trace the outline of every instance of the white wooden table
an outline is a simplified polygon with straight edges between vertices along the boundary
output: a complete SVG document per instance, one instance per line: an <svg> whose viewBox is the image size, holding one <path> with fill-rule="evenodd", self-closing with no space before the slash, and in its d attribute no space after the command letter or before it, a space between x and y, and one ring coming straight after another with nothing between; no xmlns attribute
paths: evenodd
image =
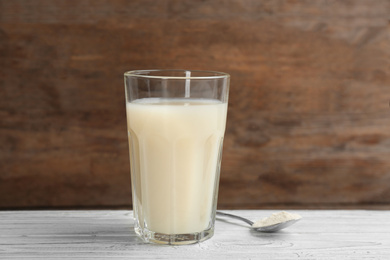
<svg viewBox="0 0 390 260"><path fill-rule="evenodd" d="M133 230L132 212L123 210L103 211L93 211L0 211L0 259L82 259L86 258L95 259L99 258L134 259L289 259L390 259L390 211L374 211L352 210L331 211L311 210L291 210L290 212L301 214L304 218L299 222L285 230L277 233L257 233L249 230L246 225L234 220L225 221L220 219L216 221L216 232L213 238L198 244L183 246L170 246L146 244L137 238ZM239 211L225 211L255 220L268 215L276 211L262 210L243 210Z"/></svg>

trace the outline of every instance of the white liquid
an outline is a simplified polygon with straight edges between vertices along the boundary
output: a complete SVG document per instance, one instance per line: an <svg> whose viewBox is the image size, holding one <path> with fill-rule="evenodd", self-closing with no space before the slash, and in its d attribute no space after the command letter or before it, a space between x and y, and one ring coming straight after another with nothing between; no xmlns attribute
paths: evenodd
<svg viewBox="0 0 390 260"><path fill-rule="evenodd" d="M161 99L149 98L138 100L127 104L127 113L132 174L133 202L134 214L137 215L140 228L146 228L154 232L169 234L180 234L204 231L209 226L212 208L216 200L219 177L220 154L222 150L222 143L225 129L227 109L227 104L212 100L176 99Z"/></svg>

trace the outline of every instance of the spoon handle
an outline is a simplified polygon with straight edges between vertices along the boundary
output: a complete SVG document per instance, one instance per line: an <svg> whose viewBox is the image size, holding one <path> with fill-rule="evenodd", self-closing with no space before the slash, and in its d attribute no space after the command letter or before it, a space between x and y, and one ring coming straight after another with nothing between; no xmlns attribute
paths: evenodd
<svg viewBox="0 0 390 260"><path fill-rule="evenodd" d="M247 223L251 226L255 223L245 218L235 215L222 212L218 211L215 213L220 216L225 216L237 219L243 221Z"/></svg>

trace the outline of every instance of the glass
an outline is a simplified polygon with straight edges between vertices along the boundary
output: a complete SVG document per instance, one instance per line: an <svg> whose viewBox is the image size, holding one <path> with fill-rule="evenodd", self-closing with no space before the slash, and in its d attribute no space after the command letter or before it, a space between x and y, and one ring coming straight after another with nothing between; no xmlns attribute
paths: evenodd
<svg viewBox="0 0 390 260"><path fill-rule="evenodd" d="M206 71L168 70L139 70L125 73L126 104L132 189L133 209L135 225L134 230L144 241L165 244L189 244L203 241L213 236L218 192L222 147L226 123L229 82L230 76L226 73Z"/></svg>

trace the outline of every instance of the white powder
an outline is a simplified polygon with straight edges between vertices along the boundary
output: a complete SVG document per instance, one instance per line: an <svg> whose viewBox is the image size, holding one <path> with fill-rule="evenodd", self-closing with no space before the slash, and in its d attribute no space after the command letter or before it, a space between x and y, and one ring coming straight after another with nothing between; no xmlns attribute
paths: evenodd
<svg viewBox="0 0 390 260"><path fill-rule="evenodd" d="M269 217L267 217L257 221L251 226L254 227L262 227L274 225L279 223L291 220L301 219L302 218L300 215L292 213L288 213L288 212L283 211L281 212L274 213Z"/></svg>

